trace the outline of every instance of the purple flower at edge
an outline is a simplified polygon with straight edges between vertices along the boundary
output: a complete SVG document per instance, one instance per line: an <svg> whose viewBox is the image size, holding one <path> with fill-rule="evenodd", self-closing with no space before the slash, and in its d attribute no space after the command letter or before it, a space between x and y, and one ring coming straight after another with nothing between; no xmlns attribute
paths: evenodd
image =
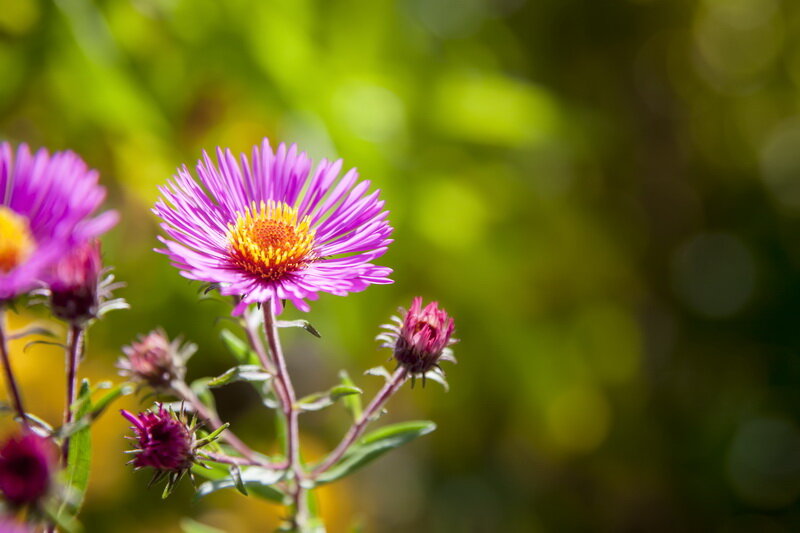
<svg viewBox="0 0 800 533"><path fill-rule="evenodd" d="M0 301L8 300L25 293L37 286L39 281L48 281L48 268L69 251L108 230L117 220L116 212L108 211L91 218L105 198L105 189L98 185L98 172L89 169L79 156L69 151L50 154L43 148L32 154L27 145L21 143L15 154L9 142L0 143Z"/></svg>
<svg viewBox="0 0 800 533"><path fill-rule="evenodd" d="M28 432L8 439L0 448L0 491L5 499L12 504L17 506L36 503L47 493L51 485L51 480L56 463L56 456L50 441L33 433Z"/></svg>
<svg viewBox="0 0 800 533"><path fill-rule="evenodd" d="M169 237L161 239L172 262L186 278L218 284L222 294L240 296L241 300L233 313L240 314L248 304L270 302L276 314L281 312L281 300L289 300L299 309L308 311L308 300L316 300L319 292L342 295L363 290L371 284L390 283L390 270L371 263L386 252L391 232L378 190L368 194L369 181L360 181L354 168L340 177L342 161L321 161L312 173L312 161L295 146L279 145L275 152L265 138L263 144L253 148L251 161L243 153L237 161L230 150L217 149L216 164L206 152L196 165L196 179L185 166L161 190L162 196L152 211L163 219L162 227Z"/></svg>

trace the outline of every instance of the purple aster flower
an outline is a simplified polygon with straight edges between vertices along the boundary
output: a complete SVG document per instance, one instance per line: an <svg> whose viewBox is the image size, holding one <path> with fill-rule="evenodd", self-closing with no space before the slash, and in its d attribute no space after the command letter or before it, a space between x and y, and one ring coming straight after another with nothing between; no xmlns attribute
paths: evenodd
<svg viewBox="0 0 800 533"><path fill-rule="evenodd" d="M47 269L59 258L73 248L106 231L116 222L116 213L109 211L90 219L105 197L105 189L98 185L98 172L89 169L77 155L68 151L49 154L44 148L32 155L27 145L22 143L14 154L10 143L0 143L0 301L11 299L34 288L40 280L47 280Z"/></svg>
<svg viewBox="0 0 800 533"><path fill-rule="evenodd" d="M195 457L194 450L195 442L193 429L183 420L161 406L155 411L146 411L136 415L126 410L121 411L122 415L132 423L136 441L135 457L130 463L137 469L149 467L159 470L177 472L188 469L194 461Z"/></svg>
<svg viewBox="0 0 800 533"><path fill-rule="evenodd" d="M393 349L393 356L399 365L407 369L413 377L420 375L425 379L427 372L434 370L441 372L439 361L456 362L449 346L457 342L452 336L454 329L454 321L444 309L440 309L435 301L422 308L422 297L415 297L409 310L399 309L401 315L392 317L393 323L382 326L386 331L377 336L378 340L384 341L383 346Z"/></svg>
<svg viewBox="0 0 800 533"><path fill-rule="evenodd" d="M391 270L370 263L387 251L391 230L377 190L368 195L369 181L358 182L354 168L339 178L343 162L322 160L312 174L310 159L294 145L287 148L283 143L274 152L265 138L261 147L254 147L251 162L243 153L238 161L229 150L217 149L217 163L204 153L196 168L197 180L184 165L166 187L159 188L162 194L153 211L164 220L162 227L170 239L162 239L168 249L162 250L186 278L218 284L222 294L241 296L241 301L233 312L238 315L250 303L271 302L275 314L280 313L282 300L291 300L300 310L309 310L307 300L316 300L320 291L340 295L363 290L372 283L388 283Z"/></svg>
<svg viewBox="0 0 800 533"><path fill-rule="evenodd" d="M27 432L9 439L0 448L0 490L7 501L16 506L36 503L46 494L51 485L51 480L56 463L56 458L52 445L48 440L33 433Z"/></svg>

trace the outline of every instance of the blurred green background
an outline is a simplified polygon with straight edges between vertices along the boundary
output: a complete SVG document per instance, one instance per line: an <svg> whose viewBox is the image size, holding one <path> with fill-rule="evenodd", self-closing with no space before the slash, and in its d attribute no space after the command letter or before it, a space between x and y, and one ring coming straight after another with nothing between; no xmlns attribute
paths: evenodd
<svg viewBox="0 0 800 533"><path fill-rule="evenodd" d="M370 466L348 481L323 491L322 504L333 533L361 522L367 531L800 531L800 269L800 4L793 0L267 0L0 0L0 138L58 149L74 149L99 171L123 220L105 239L105 258L129 286L122 293L133 306L94 326L86 375L112 377L120 346L159 324L200 344L190 375L216 375L232 363L218 338L227 307L197 300L198 285L185 281L154 248L159 228L149 209L174 168L219 145L246 152L263 137L298 143L315 159L340 156L383 191L397 239L381 263L395 268L394 283L344 298L323 295L307 316L323 334L321 342L302 332L287 331L284 341L301 395L329 386L342 366L355 376L388 357L372 340L381 322L415 295L438 299L457 320L459 366L447 368L452 390L446 394L435 384L400 392L387 419L432 418L440 430ZM230 493L193 504L187 483L166 503L124 464L126 422L110 412L95 429L95 466L85 521L90 532L177 531L181 514L234 531L267 531L277 523L280 508ZM47 347L25 353L16 345L15 358L30 406L55 423L61 414L61 352ZM230 387L218 396L222 416L264 451L274 445L272 425L247 388ZM347 422L340 405L322 415L305 415L303 438L312 459L336 442ZM380 379L364 375L356 380L371 394ZM18 326L33 318L28 312L11 321Z"/></svg>

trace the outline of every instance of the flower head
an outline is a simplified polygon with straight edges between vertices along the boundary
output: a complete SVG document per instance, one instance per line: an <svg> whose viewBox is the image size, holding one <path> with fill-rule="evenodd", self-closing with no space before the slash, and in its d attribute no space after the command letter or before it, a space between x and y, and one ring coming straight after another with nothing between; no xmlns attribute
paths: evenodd
<svg viewBox="0 0 800 533"><path fill-rule="evenodd" d="M136 442L135 456L130 463L137 469L148 467L163 471L178 472L188 469L194 461L195 457L194 449L195 445L194 430L187 422L162 406L154 411L146 411L136 415L126 410L121 411L122 415L132 423Z"/></svg>
<svg viewBox="0 0 800 533"><path fill-rule="evenodd" d="M96 317L99 305L98 296L98 289L100 273L102 267L99 241L94 240L81 245L59 260L51 270L50 290L51 306L54 315L68 321L85 321Z"/></svg>
<svg viewBox="0 0 800 533"><path fill-rule="evenodd" d="M51 485L52 477L56 462L56 458L50 441L33 433L28 432L12 437L0 446L0 490L7 501L16 506L36 503L47 493Z"/></svg>
<svg viewBox="0 0 800 533"><path fill-rule="evenodd" d="M320 292L342 295L361 290L374 283L388 283L391 270L370 263L386 251L391 231L378 190L368 195L369 181L358 182L356 170L351 170L339 179L342 162L322 160L312 174L310 159L295 146L281 144L275 153L265 138L261 147L254 147L251 162L243 153L238 161L229 150L217 149L217 163L206 154L196 167L196 179L184 165L166 187L161 187L162 198L154 206L154 213L163 219L165 252L185 277L218 285L223 294L242 297L234 312L239 315L248 304L270 302L275 313L281 312L281 300L289 300L301 310L309 310L307 300L315 300Z"/></svg>
<svg viewBox="0 0 800 533"><path fill-rule="evenodd" d="M384 341L383 346L393 349L393 358L414 377L420 375L425 379L427 372L435 370L441 372L439 361L456 362L449 346L458 341L452 338L454 327L454 321L435 301L422 308L422 297L415 297L409 310L400 309L400 316L392 316L393 323L382 326L386 331L379 335L378 339Z"/></svg>
<svg viewBox="0 0 800 533"><path fill-rule="evenodd" d="M132 342L130 346L123 347L124 357L120 358L117 364L121 374L139 382L145 383L157 390L167 390L175 380L183 380L186 371L185 364L188 359L196 349L196 345L188 344L182 347L180 339L170 342L166 334L163 330L158 329L140 337L138 341Z"/></svg>
<svg viewBox="0 0 800 533"><path fill-rule="evenodd" d="M41 281L48 281L50 267L72 249L108 230L116 222L116 213L109 211L91 219L105 197L105 189L98 185L98 173L89 169L77 155L69 151L50 154L43 148L33 155L24 143L13 153L10 143L0 143L0 301L11 299L32 289Z"/></svg>

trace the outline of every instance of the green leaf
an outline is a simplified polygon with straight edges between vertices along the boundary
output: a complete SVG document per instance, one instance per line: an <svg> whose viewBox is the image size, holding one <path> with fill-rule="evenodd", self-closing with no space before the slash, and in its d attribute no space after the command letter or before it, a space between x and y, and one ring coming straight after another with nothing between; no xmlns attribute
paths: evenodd
<svg viewBox="0 0 800 533"><path fill-rule="evenodd" d="M354 393L353 395L349 395L343 398L343 402L345 406L351 414L354 420L358 420L361 418L363 410L361 396ZM341 370L339 374L340 380L343 385L353 387L355 388L355 384L350 377L346 370Z"/></svg>
<svg viewBox="0 0 800 533"><path fill-rule="evenodd" d="M435 423L430 421L411 421L407 422L389 425L368 434L350 448L342 460L320 476L317 480L317 485L331 482L351 474L376 458L390 450L398 447L419 437L430 433L436 429Z"/></svg>
<svg viewBox="0 0 800 533"><path fill-rule="evenodd" d="M203 404L216 413L216 406L214 397L209 388L208 385L212 378L200 378L193 381L190 385L191 390L196 394Z"/></svg>
<svg viewBox="0 0 800 533"><path fill-rule="evenodd" d="M294 327L298 327L304 329L316 337L321 338L320 334L309 321L305 320L296 320L292 321L276 321L276 326L281 328Z"/></svg>
<svg viewBox="0 0 800 533"><path fill-rule="evenodd" d="M189 518L183 518L181 521L181 528L184 533L225 533L223 530L212 527L201 523L196 521Z"/></svg>
<svg viewBox="0 0 800 533"><path fill-rule="evenodd" d="M115 386L104 395L97 400L92 402L91 411L91 419L93 420L99 417L110 404L117 399L122 396L130 394L134 391L134 387L127 383L123 383Z"/></svg>
<svg viewBox="0 0 800 533"><path fill-rule="evenodd" d="M235 382L243 381L250 382L263 382L272 378L273 376L265 371L260 365L240 365L230 369L221 375L210 380L207 384L209 388L217 388Z"/></svg>
<svg viewBox="0 0 800 533"><path fill-rule="evenodd" d="M69 502L64 502L59 511L59 515L65 514L71 516L76 516L82 504L88 484L91 464L91 440L90 429L87 425L77 431L70 437L65 479L68 489L72 496ZM77 401L81 402L80 408L75 414L76 421L86 417L91 412L92 406L90 397L91 391L88 380L84 379L81 384Z"/></svg>
<svg viewBox="0 0 800 533"><path fill-rule="evenodd" d="M221 339L229 350L234 356L239 364L259 365L259 359L257 355L248 345L248 344L228 329L221 330Z"/></svg>
<svg viewBox="0 0 800 533"><path fill-rule="evenodd" d="M272 486L283 478L285 472L278 470L272 470L259 467L247 467L241 471L239 482L247 488L247 492L261 498L279 503L283 503L284 499L284 493ZM237 481L231 474L223 478L202 483L196 493L196 500L219 490L237 487Z"/></svg>
<svg viewBox="0 0 800 533"><path fill-rule="evenodd" d="M9 341L20 339L29 336L33 335L37 335L49 337L57 337L56 333L50 329L44 326L32 326L22 330L16 331L10 334L7 339Z"/></svg>
<svg viewBox="0 0 800 533"><path fill-rule="evenodd" d="M317 411L334 404L337 400L353 395L360 395L364 391L354 386L341 384L333 387L327 391L312 394L301 399L296 404L299 409L303 411Z"/></svg>
<svg viewBox="0 0 800 533"><path fill-rule="evenodd" d="M370 375L382 377L388 382L391 378L391 374L385 367L381 366L376 366L365 371L364 374L366 375Z"/></svg>
<svg viewBox="0 0 800 533"><path fill-rule="evenodd" d="M75 516L72 516L56 508L55 501L51 504L46 504L42 510L44 514L49 520L51 522L58 527L59 531L66 533L80 533L84 531L82 526Z"/></svg>

